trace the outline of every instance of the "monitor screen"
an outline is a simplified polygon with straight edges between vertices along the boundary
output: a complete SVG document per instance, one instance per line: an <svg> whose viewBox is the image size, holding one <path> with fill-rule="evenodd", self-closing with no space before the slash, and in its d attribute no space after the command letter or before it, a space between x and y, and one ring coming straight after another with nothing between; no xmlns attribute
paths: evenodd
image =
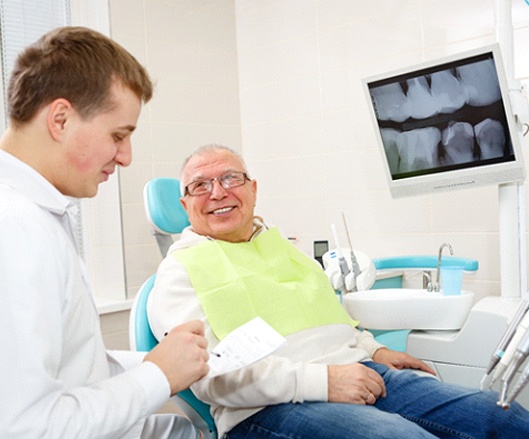
<svg viewBox="0 0 529 439"><path fill-rule="evenodd" d="M507 83L498 44L476 50L411 67L394 72L363 79L392 197L400 197L523 180L525 175L519 137L510 108Z"/></svg>

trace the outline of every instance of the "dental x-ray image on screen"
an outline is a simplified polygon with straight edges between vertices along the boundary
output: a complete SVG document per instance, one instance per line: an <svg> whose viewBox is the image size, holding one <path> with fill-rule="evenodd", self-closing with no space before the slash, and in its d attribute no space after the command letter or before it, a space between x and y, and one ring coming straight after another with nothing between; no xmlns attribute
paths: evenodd
<svg viewBox="0 0 529 439"><path fill-rule="evenodd" d="M365 79L364 83L368 96L379 143L382 151L392 196L397 197L490 184L496 184L524 179L525 174L519 141L508 101L508 90L498 45L494 45L474 51L427 63L400 71Z"/></svg>

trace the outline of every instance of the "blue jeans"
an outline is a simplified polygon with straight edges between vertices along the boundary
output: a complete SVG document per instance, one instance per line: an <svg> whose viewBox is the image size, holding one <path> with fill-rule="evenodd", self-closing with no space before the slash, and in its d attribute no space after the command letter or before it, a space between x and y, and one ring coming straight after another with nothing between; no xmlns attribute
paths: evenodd
<svg viewBox="0 0 529 439"><path fill-rule="evenodd" d="M440 382L436 379L421 377L409 370L397 371L375 362L365 362L364 364L378 372L386 383L387 396L378 400L374 406L322 402L288 403L268 407L243 421L224 436L230 439L347 439L351 438L378 439L456 438L460 439L529 438L529 412L516 403L504 411L496 405L497 392L475 390Z"/></svg>

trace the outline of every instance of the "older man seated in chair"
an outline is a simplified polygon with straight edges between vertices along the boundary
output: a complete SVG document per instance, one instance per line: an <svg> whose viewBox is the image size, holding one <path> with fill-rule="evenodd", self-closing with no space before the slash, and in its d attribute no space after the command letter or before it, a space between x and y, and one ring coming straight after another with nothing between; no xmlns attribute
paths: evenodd
<svg viewBox="0 0 529 439"><path fill-rule="evenodd" d="M529 413L518 404L505 411L496 406L497 394L454 386L424 375L434 374L427 365L405 353L393 351L378 343L369 332L359 330L340 305L321 267L253 213L258 185L250 176L243 160L236 152L224 146L210 145L197 149L184 163L181 175L182 203L188 213L191 225L173 245L158 270L156 282L148 307L151 325L156 336L161 339L168 328L198 318L205 323L207 338L212 348L237 326L259 315L287 339L288 343L275 353L250 366L212 378L207 377L191 386L197 397L211 405L220 438L319 438L323 439L364 438L514 438L529 437ZM420 377L413 369L423 371Z"/></svg>

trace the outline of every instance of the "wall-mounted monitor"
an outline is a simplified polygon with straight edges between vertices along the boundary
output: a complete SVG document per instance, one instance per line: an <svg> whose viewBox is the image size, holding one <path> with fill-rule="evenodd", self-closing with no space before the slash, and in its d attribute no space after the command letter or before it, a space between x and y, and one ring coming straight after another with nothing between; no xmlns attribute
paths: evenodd
<svg viewBox="0 0 529 439"><path fill-rule="evenodd" d="M498 44L476 50L388 73L363 79L391 193L394 198L524 180L525 176L520 137L516 128L509 101L509 91Z"/></svg>

